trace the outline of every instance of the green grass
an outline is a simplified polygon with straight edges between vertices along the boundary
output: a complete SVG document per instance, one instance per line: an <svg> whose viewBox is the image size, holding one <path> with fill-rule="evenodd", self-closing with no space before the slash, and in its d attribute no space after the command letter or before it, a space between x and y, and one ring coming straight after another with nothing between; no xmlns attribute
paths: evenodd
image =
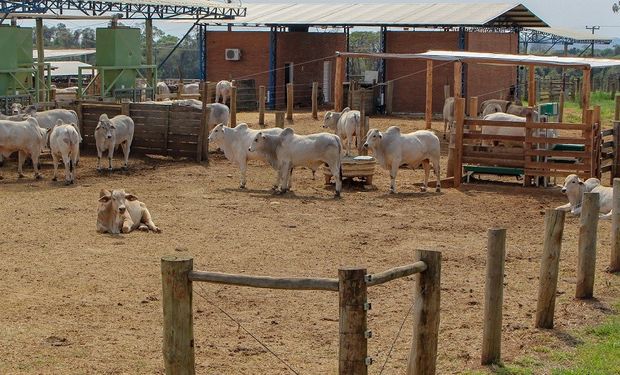
<svg viewBox="0 0 620 375"><path fill-rule="evenodd" d="M615 106L615 101L611 97L610 93L597 91L591 93L590 102L591 100L591 107L597 106L597 105L601 107L601 115L603 127L610 127L614 118ZM565 110L564 121L570 123L581 123L581 110L579 101L571 102L567 101L565 104Z"/></svg>
<svg viewBox="0 0 620 375"><path fill-rule="evenodd" d="M502 375L522 375L537 374L543 372L549 372L554 375L605 375L620 374L620 316L616 313L601 325L576 333L577 337L584 342L578 345L573 352L562 352L543 347L536 347L534 351L547 357L543 360L531 357L525 357L508 364L493 367L490 369L492 373ZM620 303L615 306L616 312L620 309Z"/></svg>

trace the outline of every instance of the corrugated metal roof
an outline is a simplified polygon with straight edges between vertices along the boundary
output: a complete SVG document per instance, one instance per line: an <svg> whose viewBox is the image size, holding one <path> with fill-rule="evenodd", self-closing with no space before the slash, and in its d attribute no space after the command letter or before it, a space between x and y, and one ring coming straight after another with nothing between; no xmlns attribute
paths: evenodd
<svg viewBox="0 0 620 375"><path fill-rule="evenodd" d="M114 0L110 1L106 0L99 0L97 1L103 3L144 5L157 6L174 6L197 7L207 8L212 7L232 9L240 8L239 2L235 2L235 4L229 3L225 1L203 0Z"/></svg>
<svg viewBox="0 0 620 375"><path fill-rule="evenodd" d="M95 54L97 50L93 49L44 49L44 57L45 59L49 58L70 57L80 56L87 55ZM38 54L36 49L33 49L33 59L37 59Z"/></svg>
<svg viewBox="0 0 620 375"><path fill-rule="evenodd" d="M567 42L578 43L591 43L592 41L596 41L600 43L612 43L612 38L597 36L587 32L555 27L532 27L526 29L536 32L552 35L556 37L566 39Z"/></svg>
<svg viewBox="0 0 620 375"><path fill-rule="evenodd" d="M431 50L423 53L400 54L398 53L361 53L337 52L338 55L349 57L387 59L409 59L428 60L451 61L458 61L491 65L527 65L573 67L579 68L588 67L595 68L616 66L620 66L620 59L581 58L577 57L549 56L509 54L486 53L461 51L438 51Z"/></svg>
<svg viewBox="0 0 620 375"><path fill-rule="evenodd" d="M62 76L78 76L78 67L91 67L91 65L89 64L77 61L54 61L50 62L52 71L51 72L51 77ZM86 75L90 74L89 70L82 72Z"/></svg>
<svg viewBox="0 0 620 375"><path fill-rule="evenodd" d="M346 4L246 4L247 13L246 17L236 17L232 23L236 25L261 26L278 25L353 26L474 26L503 26L507 27L516 26L524 27L533 26L546 26L546 23L522 5L517 3L420 3L398 4L362 4L358 3Z"/></svg>

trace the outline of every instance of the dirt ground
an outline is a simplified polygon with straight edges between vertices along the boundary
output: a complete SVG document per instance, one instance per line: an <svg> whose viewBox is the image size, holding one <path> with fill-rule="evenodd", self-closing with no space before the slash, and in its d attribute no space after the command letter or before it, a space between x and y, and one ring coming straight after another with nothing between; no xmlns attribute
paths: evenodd
<svg viewBox="0 0 620 375"><path fill-rule="evenodd" d="M321 176L312 181L310 171L295 171L292 194L274 196L269 189L275 175L270 168L254 162L248 172L248 190L238 190L238 169L219 154L214 154L209 165L165 158L131 157L129 172L114 171L111 176L96 174L94 156L83 156L76 185L67 187L51 180L50 161L46 161L43 181L32 180L32 169L26 168L27 178L17 180L15 162L3 166L0 191L0 374L148 374L163 373L160 257L171 254L193 255L195 269L272 276L337 277L338 266L366 266L371 273L412 262L414 249L431 249L443 252L438 373L447 374L479 369L481 342L487 229L496 226L508 229L503 322L503 360L508 361L525 356L543 357L541 346L569 350L579 342L570 332L605 319L620 295L620 276L603 272L609 263L610 222L599 223L595 301L574 300L578 218L566 217L556 312L556 330L533 329L543 231L543 210L566 202L558 188L523 188L515 184L480 183L436 192L421 193L415 184L422 181L423 171L400 170L397 181L399 194L388 195L389 175L378 167L374 190L345 184L342 200L333 199L333 187L324 188ZM256 289L197 283L194 290L196 362L198 374L289 374L288 369L215 307L225 310L301 374L333 374L337 372L338 328L338 293ZM368 372L378 375L412 300L413 276L369 289L371 305L368 324L374 335L369 341L369 355L375 359ZM162 234L138 232L120 236L96 234L95 227L98 193L103 188L123 188L137 195L149 208ZM409 315L383 374L403 374L413 331ZM422 122L403 118L371 119L371 127L402 126L404 131L422 127ZM320 131L320 123L303 114L297 116L292 127L300 133ZM241 114L238 120L256 124L256 113ZM447 157L444 152L442 175Z"/></svg>

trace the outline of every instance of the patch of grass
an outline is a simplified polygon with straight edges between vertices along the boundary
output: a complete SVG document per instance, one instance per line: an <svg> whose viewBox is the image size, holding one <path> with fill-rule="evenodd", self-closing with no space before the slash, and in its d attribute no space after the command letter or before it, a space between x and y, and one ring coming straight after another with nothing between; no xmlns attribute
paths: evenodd
<svg viewBox="0 0 620 375"><path fill-rule="evenodd" d="M591 93L590 100L592 107L597 105L601 107L601 115L603 127L611 127L615 111L615 102L610 93L596 91ZM580 99L579 101L569 102L570 101L565 102L565 106L564 121L571 123L581 123L581 116Z"/></svg>
<svg viewBox="0 0 620 375"><path fill-rule="evenodd" d="M544 363L537 359L530 357L525 357L501 366L495 366L490 369L492 373L500 375L524 375L541 373L544 365L554 375L605 375L620 374L620 317L617 313L620 309L620 303L615 306L616 314L608 318L606 322L595 327L588 328L579 334L580 339L583 339L583 344L578 345L574 352L554 351L545 347L537 347L533 349L535 352L548 354Z"/></svg>

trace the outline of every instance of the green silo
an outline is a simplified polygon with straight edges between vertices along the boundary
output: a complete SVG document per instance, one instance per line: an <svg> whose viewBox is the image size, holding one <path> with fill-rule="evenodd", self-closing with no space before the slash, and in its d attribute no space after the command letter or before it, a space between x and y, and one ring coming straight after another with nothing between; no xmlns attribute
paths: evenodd
<svg viewBox="0 0 620 375"><path fill-rule="evenodd" d="M33 43L32 39L33 33L33 28L11 26L0 26L0 51L3 51L0 55L0 87L0 96L23 94L27 93L22 86L28 89L32 89L32 72L15 72L19 68L32 68L33 60L32 54L33 50Z"/></svg>
<svg viewBox="0 0 620 375"><path fill-rule="evenodd" d="M106 69L100 69L100 74L103 73L103 87L107 96L111 96L115 89L130 88L134 88L137 75L137 69L127 69L123 71L121 68L126 67L139 66L142 62L142 55L140 39L140 30L137 28L133 28L117 26L110 28L98 28L96 31L96 65L99 67L106 67ZM107 67L117 67L120 69L107 69Z"/></svg>

